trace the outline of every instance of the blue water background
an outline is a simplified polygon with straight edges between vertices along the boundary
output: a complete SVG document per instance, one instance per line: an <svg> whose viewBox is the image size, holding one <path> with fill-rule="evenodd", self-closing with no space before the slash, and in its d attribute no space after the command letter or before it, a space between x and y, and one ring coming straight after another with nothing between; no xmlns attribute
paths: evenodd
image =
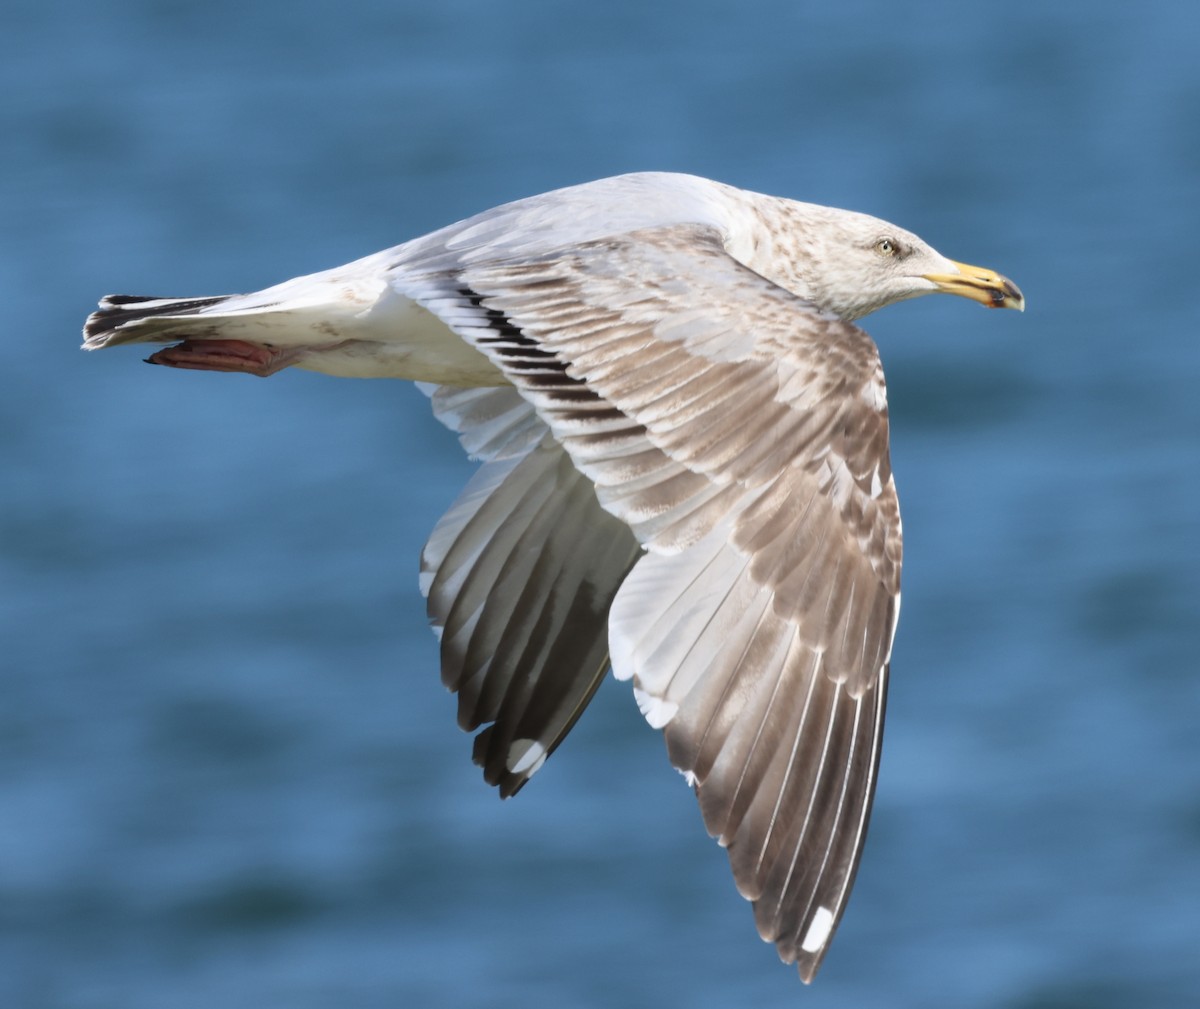
<svg viewBox="0 0 1200 1009"><path fill-rule="evenodd" d="M711 2L240 2L18 0L5 6L0 68L0 1006L75 1009L205 1009L423 1006L758 1006L1058 1009L1200 1006L1200 136L1200 8L1187 3ZM358 257L508 199L608 174L641 169L687 170L753 189L873 212L917 231L949 256L1001 269L1025 289L1025 316L941 297L894 307L867 321L886 364L906 539L905 595L875 818L855 892L829 960L809 990L762 943L697 810L623 685L608 681L567 744L518 798L503 804L482 784L439 677L415 576L421 542L471 470L414 388L290 372L266 380L145 368L137 351L78 352L81 319L105 292L197 295L249 290Z"/></svg>

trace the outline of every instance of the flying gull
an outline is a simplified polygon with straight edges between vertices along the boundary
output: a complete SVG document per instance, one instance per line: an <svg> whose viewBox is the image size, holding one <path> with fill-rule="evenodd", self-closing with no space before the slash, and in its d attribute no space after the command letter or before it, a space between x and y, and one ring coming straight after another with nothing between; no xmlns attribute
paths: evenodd
<svg viewBox="0 0 1200 1009"><path fill-rule="evenodd" d="M727 848L737 888L753 905L759 933L809 982L817 971L842 915L862 849L876 777L892 643L900 607L901 523L889 455L886 389L876 346L854 321L892 302L934 292L962 295L992 307L1023 308L1022 294L995 272L948 260L912 233L867 215L761 195L685 174L647 173L610 178L510 203L353 263L250 294L179 299L109 295L86 323L84 348L164 342L148 362L179 368L269 375L291 366L346 377L408 378L423 384L437 416L483 464L434 530L422 554L421 585L440 645L443 682L458 695L458 725L475 732L473 757L505 798L518 791L565 738L609 667L628 682L649 725L663 730L670 760L696 792L708 832Z"/></svg>

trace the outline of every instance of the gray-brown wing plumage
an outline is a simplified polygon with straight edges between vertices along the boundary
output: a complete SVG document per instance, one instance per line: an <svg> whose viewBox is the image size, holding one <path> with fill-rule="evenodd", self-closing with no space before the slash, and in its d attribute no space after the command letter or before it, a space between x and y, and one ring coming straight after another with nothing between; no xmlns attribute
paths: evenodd
<svg viewBox="0 0 1200 1009"><path fill-rule="evenodd" d="M602 507L629 527L648 551L622 585L610 615L609 638L615 674L631 680L649 722L664 729L672 762L695 784L707 827L727 847L738 887L754 903L759 929L808 980L815 972L841 916L860 853L875 780L891 644L899 604L900 520L888 457L886 402L877 351L867 335L847 322L826 315L732 259L714 228L673 226L587 243L538 257L484 261L424 274L411 262L393 281L490 357L538 413L579 471L593 481Z"/></svg>

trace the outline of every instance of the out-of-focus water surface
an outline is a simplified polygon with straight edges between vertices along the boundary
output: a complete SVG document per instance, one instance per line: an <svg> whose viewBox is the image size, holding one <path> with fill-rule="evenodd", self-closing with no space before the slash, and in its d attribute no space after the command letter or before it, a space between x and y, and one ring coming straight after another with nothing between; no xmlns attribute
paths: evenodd
<svg viewBox="0 0 1200 1009"><path fill-rule="evenodd" d="M1191 1006L1200 998L1200 527L1200 354L1196 239L1200 231L1200 14L1187 4L718 3L206 2L20 0L7 8L0 71L0 363L0 1005L81 1009L446 1006L763 1006L1053 1009ZM481 782L438 676L415 573L421 542L471 470L415 389L287 372L267 380L144 368L136 351L78 352L81 319L106 292L192 295L248 290L364 255L513 197L640 168L686 170L763 191L874 212L916 230L950 256L999 268L1025 288L1027 313L986 313L959 299L923 299L869 319L889 374L894 459L905 511L905 600L875 818L854 898L824 971L807 991L761 941L697 810L623 685L608 682L566 746L517 800L501 804Z"/></svg>

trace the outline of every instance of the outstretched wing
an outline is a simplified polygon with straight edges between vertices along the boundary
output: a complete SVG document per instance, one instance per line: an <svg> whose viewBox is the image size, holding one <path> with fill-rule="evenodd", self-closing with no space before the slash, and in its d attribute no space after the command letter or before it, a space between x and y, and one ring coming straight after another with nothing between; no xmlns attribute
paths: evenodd
<svg viewBox="0 0 1200 1009"><path fill-rule="evenodd" d="M753 902L760 932L807 980L813 976L839 921L860 855L875 779L891 645L899 604L901 522L889 463L886 399L878 353L866 333L779 288L728 255L716 228L676 225L573 246L544 255L490 261L478 250L458 269L420 274L410 266L392 281L404 294L418 300L492 360L534 408L580 472L593 482L602 508L628 526L647 550L621 588L610 617L609 638L615 674L630 680L650 724L664 729L671 761L695 784L707 827L727 848L739 890Z"/></svg>
<svg viewBox="0 0 1200 1009"><path fill-rule="evenodd" d="M439 635L443 683L459 697L459 727L471 732L488 723L475 739L473 756L488 783L499 787L502 798L516 793L563 740L594 694L608 666L607 620L612 600L641 549L629 528L601 509L591 483L577 471L532 408L512 387L467 389L427 386L437 418L459 434L465 449L485 462L432 532L421 557L421 582L432 624Z"/></svg>

